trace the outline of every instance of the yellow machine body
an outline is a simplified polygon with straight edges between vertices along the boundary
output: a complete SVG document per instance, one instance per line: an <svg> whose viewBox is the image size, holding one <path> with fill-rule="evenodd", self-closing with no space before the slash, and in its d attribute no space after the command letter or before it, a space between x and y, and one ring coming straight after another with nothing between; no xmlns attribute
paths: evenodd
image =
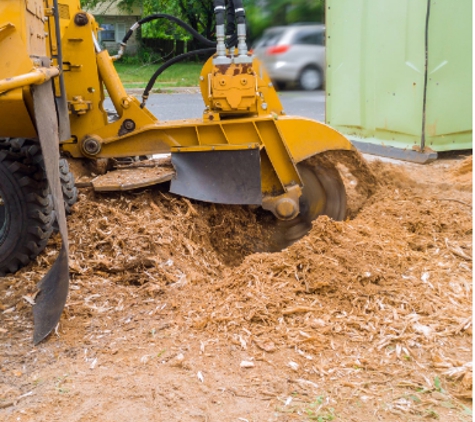
<svg viewBox="0 0 475 422"><path fill-rule="evenodd" d="M271 81L260 62L247 53L238 27L238 48L228 51L218 39L216 54L204 64L199 81L204 104L202 118L161 122L137 99L125 91L113 63L121 54L111 57L107 51L101 51L97 38L99 27L92 15L82 10L79 0L1 0L0 5L0 117L0 170L8 176L1 179L0 188L0 249L0 274L15 271L35 258L49 239L22 237L4 222L13 220L27 228L20 233L52 233L54 220L58 222L62 245L56 261L41 281L33 312L35 322L34 343L44 340L58 323L67 298L69 281L68 242L64 203L66 189L76 189L70 178L60 179L60 153L66 157L85 160L98 164L112 158L149 156L161 153L170 153L172 167L138 168L138 173L129 172L125 186L118 170L105 174L100 183L90 182L95 190L125 190L171 180L170 192L195 199L214 203L259 205L276 215L276 243L284 248L308 232L314 219L323 214L338 220L346 219L346 194L342 179L331 159L331 150L349 151L354 149L345 137L326 125L309 119L286 115ZM14 210L18 201L30 202L36 188L31 185L24 189L21 169L30 169L30 164L40 179L46 177L45 187L42 191L43 211L52 217L38 222L28 212L20 216ZM29 161L33 152L37 160L24 167L20 161L1 161L7 157L24 157ZM103 105L107 93L115 109L115 116L111 120ZM25 156L18 155L16 148L23 148ZM25 245L32 245L35 251L25 250Z"/></svg>
<svg viewBox="0 0 475 422"><path fill-rule="evenodd" d="M174 154L200 154L199 165L203 167L204 153L228 152L226 161L233 161L232 152L258 150L260 171L261 204L280 218L291 218L298 214L298 200L303 183L296 164L317 154L330 150L349 150L353 147L342 135L324 124L308 119L286 115L275 90L263 67L256 58L245 64L214 65L211 57L204 66L200 78L200 86L204 102L203 118L161 122L124 89L108 51L99 51L96 39L99 28L93 16L81 10L78 0L63 0L55 12L53 0L5 0L0 3L0 110L2 117L0 136L7 137L19 136L34 137L35 133L30 87L55 77L55 95L61 95L59 80L63 77L67 102L70 138L61 140L60 150L73 157L91 159L148 155L167 152ZM103 105L106 90L118 114L118 120L109 122ZM291 205L292 211L276 212L276 203L285 197ZM62 62L58 63L58 44L62 45ZM60 27L60 38L55 32ZM220 177L216 172L211 177Z"/></svg>

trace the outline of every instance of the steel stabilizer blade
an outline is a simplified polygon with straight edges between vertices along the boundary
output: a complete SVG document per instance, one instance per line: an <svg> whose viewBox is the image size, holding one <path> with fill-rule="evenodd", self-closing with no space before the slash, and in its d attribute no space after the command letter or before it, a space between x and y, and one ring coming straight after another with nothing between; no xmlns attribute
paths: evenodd
<svg viewBox="0 0 475 422"><path fill-rule="evenodd" d="M172 179L170 192L194 199L212 203L260 205L262 201L260 161L260 149L248 149L246 150L228 150L206 151L172 153L172 163L176 172L176 177Z"/></svg>
<svg viewBox="0 0 475 422"><path fill-rule="evenodd" d="M32 87L36 127L43 155L47 177L54 205L55 213L59 227L62 244L58 257L51 268L39 283L39 292L36 298L36 303L33 308L34 324L33 342L37 344L46 338L58 324L61 315L67 298L69 287L68 246L68 237L65 212L59 172L59 147L58 124L53 92L52 80L43 84Z"/></svg>
<svg viewBox="0 0 475 422"><path fill-rule="evenodd" d="M38 287L40 291L36 298L36 302L33 308L34 324L34 328L33 341L35 345L45 339L52 331L58 323L64 307L68 293L69 287L69 280L68 257L66 248L63 246L60 251L59 255L51 268L39 283Z"/></svg>

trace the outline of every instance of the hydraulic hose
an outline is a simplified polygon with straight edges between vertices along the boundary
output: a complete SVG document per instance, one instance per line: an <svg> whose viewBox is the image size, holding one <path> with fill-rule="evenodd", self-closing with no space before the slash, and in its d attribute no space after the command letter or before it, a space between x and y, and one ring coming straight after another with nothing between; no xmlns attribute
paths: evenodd
<svg viewBox="0 0 475 422"><path fill-rule="evenodd" d="M226 6L226 39L229 43L230 40L234 38L234 44L228 46L228 48L232 47L236 45L237 39L235 19L235 13L234 4L233 0L228 0Z"/></svg>
<svg viewBox="0 0 475 422"><path fill-rule="evenodd" d="M246 23L245 18L245 11L244 9L242 0L233 0L234 6L236 23L239 24L244 24Z"/></svg>
<svg viewBox="0 0 475 422"><path fill-rule="evenodd" d="M163 19L167 19L177 24L190 33L195 39L204 44L208 46L216 46L216 42L210 40L203 36L194 29L184 21L172 15L167 14L163 13L156 14L150 15L136 22L128 31L121 42L119 51L117 55L112 58L115 60L117 60L121 58L125 50L126 45L129 39L132 35L135 30L143 24L155 20L163 18ZM226 47L229 48L236 44L237 40L237 34L234 34L226 43Z"/></svg>
<svg viewBox="0 0 475 422"><path fill-rule="evenodd" d="M216 26L216 55L213 61L215 65L226 65L231 63L231 59L226 56L225 35L225 15L226 9L225 4L225 0L213 0L214 9Z"/></svg>
<svg viewBox="0 0 475 422"><path fill-rule="evenodd" d="M149 94L155 83L159 75L165 71L168 67L185 59L194 55L205 55L208 57L212 55L215 51L215 47L209 48L191 51L191 52L184 53L171 59L166 62L161 66L157 70L152 76L147 85L142 95L142 99L141 108L143 108L149 96Z"/></svg>
<svg viewBox="0 0 475 422"><path fill-rule="evenodd" d="M245 12L242 0L233 0L234 6L235 18L237 26L237 38L238 42L237 44L238 52L238 56L236 60L241 63L247 63L252 60L248 55L248 51L246 41L246 25Z"/></svg>
<svg viewBox="0 0 475 422"><path fill-rule="evenodd" d="M130 37L137 28L143 24L155 20L162 18L167 19L174 22L190 33L193 37L202 43L206 45L211 47L216 45L216 43L206 38L200 34L188 24L175 16L163 13L156 14L150 15L136 22L128 31L122 40L122 44L126 44Z"/></svg>
<svg viewBox="0 0 475 422"><path fill-rule="evenodd" d="M242 0L213 0L216 19L216 37L217 41L216 48L216 55L213 60L214 65L228 65L233 61L236 63L250 63L252 60L248 53L246 41L246 25L245 12ZM229 57L226 50L237 45L238 55L234 57Z"/></svg>
<svg viewBox="0 0 475 422"><path fill-rule="evenodd" d="M208 39L200 34L184 21L172 15L162 13L150 15L136 22L128 31L120 44L120 49L118 55L113 57L114 60L119 59L123 54L127 43L135 30L142 25L151 21L159 19L167 19L177 24L190 33L198 41L212 48L197 50L182 54L171 59L164 63L151 77L143 93L141 107L143 108L155 83L158 76L170 66L194 55L212 55L215 51L218 43ZM214 0L216 17L216 26L224 29L226 6L225 0ZM230 48L236 45L239 36L233 30L233 34L228 34L226 41L224 44L225 48ZM234 25L234 19L232 19L232 25ZM242 7L242 1L240 0L240 4ZM234 6L230 6L232 7L234 14ZM243 14L245 10L241 8ZM232 26L227 29L231 30ZM234 3L230 1L231 5Z"/></svg>
<svg viewBox="0 0 475 422"><path fill-rule="evenodd" d="M225 0L214 0L214 9L216 20L216 26L223 25L225 24L225 13L226 9L225 4Z"/></svg>

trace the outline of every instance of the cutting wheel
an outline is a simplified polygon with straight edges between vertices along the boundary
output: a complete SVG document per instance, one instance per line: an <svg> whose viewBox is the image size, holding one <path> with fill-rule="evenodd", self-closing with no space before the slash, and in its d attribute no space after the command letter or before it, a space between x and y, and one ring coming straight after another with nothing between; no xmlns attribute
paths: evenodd
<svg viewBox="0 0 475 422"><path fill-rule="evenodd" d="M312 221L321 215L326 215L334 220L340 221L346 218L346 194L344 185L339 173L333 164L307 161L302 163L298 164L298 170L303 182L302 194L299 201L300 211L299 215L294 219L287 221L278 220L276 227L276 232L274 238L274 242L276 249L282 249L290 245L308 233L312 226Z"/></svg>

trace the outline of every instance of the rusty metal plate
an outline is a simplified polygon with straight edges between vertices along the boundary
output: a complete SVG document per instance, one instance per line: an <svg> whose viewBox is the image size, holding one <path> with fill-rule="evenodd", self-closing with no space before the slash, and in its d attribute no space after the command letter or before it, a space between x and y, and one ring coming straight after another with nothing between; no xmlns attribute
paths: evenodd
<svg viewBox="0 0 475 422"><path fill-rule="evenodd" d="M139 167L116 170L112 171L100 176L98 176L91 181L93 189L96 191L126 191L149 186L169 181L174 177L175 171L170 167L153 167L149 168L145 167Z"/></svg>

